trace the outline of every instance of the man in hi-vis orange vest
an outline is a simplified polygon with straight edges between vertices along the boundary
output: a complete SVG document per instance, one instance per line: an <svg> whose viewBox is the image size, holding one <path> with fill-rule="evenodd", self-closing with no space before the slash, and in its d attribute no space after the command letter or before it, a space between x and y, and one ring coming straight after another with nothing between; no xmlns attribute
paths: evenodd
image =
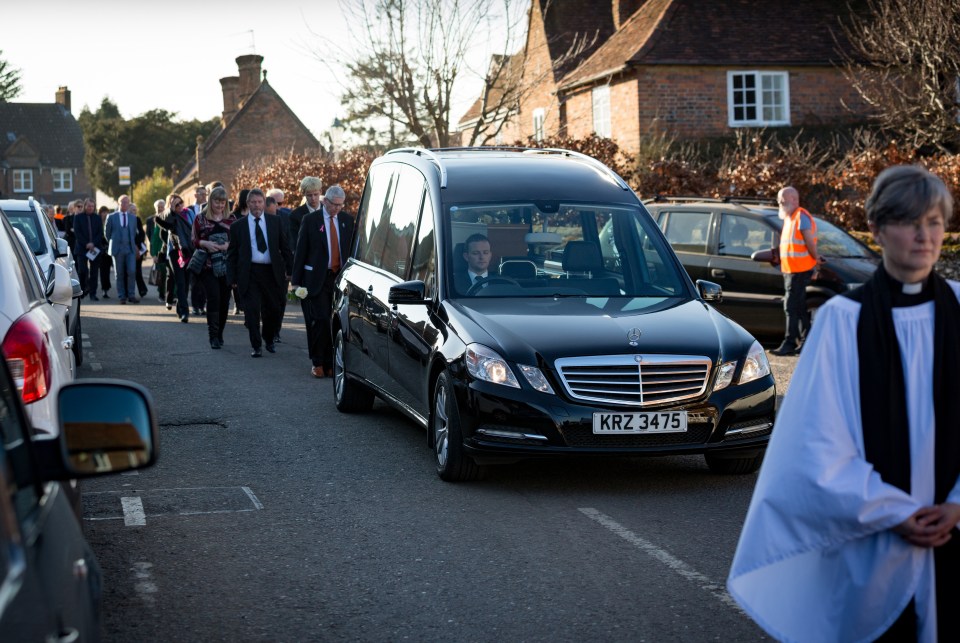
<svg viewBox="0 0 960 643"><path fill-rule="evenodd" d="M779 216L784 221L780 237L780 265L785 287L784 309L786 318L786 330L784 340L778 348L771 350L772 354L781 356L796 354L810 327L810 315L806 305L806 288L816 276L820 260L817 248L817 235L816 224L809 212L799 206L799 194L794 187L784 187L778 194Z"/></svg>

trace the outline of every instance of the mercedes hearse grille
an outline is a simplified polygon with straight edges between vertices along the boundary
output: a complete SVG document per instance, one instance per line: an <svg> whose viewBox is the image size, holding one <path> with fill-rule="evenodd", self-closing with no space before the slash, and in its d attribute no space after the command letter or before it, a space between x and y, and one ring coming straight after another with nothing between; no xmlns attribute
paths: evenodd
<svg viewBox="0 0 960 643"><path fill-rule="evenodd" d="M606 356L563 358L556 360L555 365L567 392L573 399L593 403L624 405L642 407L687 400L700 396L705 392L712 363L710 359L700 356L658 355L614 355Z"/></svg>

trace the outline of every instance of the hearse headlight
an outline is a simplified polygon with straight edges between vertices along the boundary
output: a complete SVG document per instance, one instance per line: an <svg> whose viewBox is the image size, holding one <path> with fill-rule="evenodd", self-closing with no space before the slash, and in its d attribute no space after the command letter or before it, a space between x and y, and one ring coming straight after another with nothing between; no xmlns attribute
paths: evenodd
<svg viewBox="0 0 960 643"><path fill-rule="evenodd" d="M755 341L748 352L738 383L739 384L744 384L769 375L771 371L765 352L759 342Z"/></svg>
<svg viewBox="0 0 960 643"><path fill-rule="evenodd" d="M506 361L494 350L479 344L471 344L466 348L465 359L468 372L477 379L520 389L520 385Z"/></svg>
<svg viewBox="0 0 960 643"><path fill-rule="evenodd" d="M536 367L522 364L518 366L525 378L532 387L538 391L550 394L554 394L553 390L546 378L540 369Z"/></svg>
<svg viewBox="0 0 960 643"><path fill-rule="evenodd" d="M737 364L735 360L730 362L725 362L720 366L718 375L714 386L714 390L720 390L725 388L731 384Z"/></svg>

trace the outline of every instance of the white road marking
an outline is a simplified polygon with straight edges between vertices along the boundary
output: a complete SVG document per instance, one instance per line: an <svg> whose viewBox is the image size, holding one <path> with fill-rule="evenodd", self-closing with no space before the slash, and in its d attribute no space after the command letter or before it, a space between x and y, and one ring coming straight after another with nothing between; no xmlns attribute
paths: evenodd
<svg viewBox="0 0 960 643"><path fill-rule="evenodd" d="M102 365L99 363L90 363L91 369L91 370L96 371L102 371Z"/></svg>
<svg viewBox="0 0 960 643"><path fill-rule="evenodd" d="M609 517L593 508L579 508L580 512L651 556L662 563L682 577L697 584L716 598L725 605L743 613L742 609L737 604L722 585L719 585L706 576L695 570L683 561L632 532Z"/></svg>
<svg viewBox="0 0 960 643"><path fill-rule="evenodd" d="M120 497L124 515L124 521L126 526L146 526L146 518L142 502L138 495L133 497Z"/></svg>
<svg viewBox="0 0 960 643"><path fill-rule="evenodd" d="M249 487L244 486L240 488L246 493L246 494L250 499L257 510L262 510L263 506L257 498Z"/></svg>
<svg viewBox="0 0 960 643"><path fill-rule="evenodd" d="M133 566L134 577L136 581L134 585L135 589L145 603L150 604L154 604L154 597L151 595L157 593L158 588L152 577L150 570L153 565L148 562L135 562Z"/></svg>

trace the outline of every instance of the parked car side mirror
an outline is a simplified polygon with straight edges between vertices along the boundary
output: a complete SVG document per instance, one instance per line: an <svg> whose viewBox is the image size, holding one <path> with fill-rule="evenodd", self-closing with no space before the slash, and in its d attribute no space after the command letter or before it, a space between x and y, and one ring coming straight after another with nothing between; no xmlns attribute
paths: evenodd
<svg viewBox="0 0 960 643"><path fill-rule="evenodd" d="M388 297L388 304L424 304L429 301L426 296L426 286L424 282L419 280L414 280L400 283L390 287Z"/></svg>
<svg viewBox="0 0 960 643"><path fill-rule="evenodd" d="M77 477L134 470L150 466L157 460L158 429L151 399L146 389L131 382L103 380L84 380L63 385L58 396L62 442L66 456L65 464L70 473Z"/></svg>
<svg viewBox="0 0 960 643"><path fill-rule="evenodd" d="M62 258L68 256L69 250L69 245L66 239L58 237L55 241L54 246L54 256L57 258Z"/></svg>
<svg viewBox="0 0 960 643"><path fill-rule="evenodd" d="M53 438L42 437L33 439L33 449L39 465L39 478L43 481L64 480L105 475L150 467L156 462L158 454L159 432L152 398L145 388L133 382L107 379L86 379L63 384L58 393L58 404L60 435Z"/></svg>
<svg viewBox="0 0 960 643"><path fill-rule="evenodd" d="M705 302L722 303L722 287L718 284L703 280L697 280L696 283L697 289L700 296Z"/></svg>
<svg viewBox="0 0 960 643"><path fill-rule="evenodd" d="M70 306L73 298L73 288L70 273L61 264L53 263L49 268L46 276L45 295L51 303L58 304L65 306Z"/></svg>
<svg viewBox="0 0 960 643"><path fill-rule="evenodd" d="M779 248L772 248L774 249L769 249L757 251L751 254L751 260L758 262L764 262L769 263L774 266L779 266L780 262L779 253Z"/></svg>

